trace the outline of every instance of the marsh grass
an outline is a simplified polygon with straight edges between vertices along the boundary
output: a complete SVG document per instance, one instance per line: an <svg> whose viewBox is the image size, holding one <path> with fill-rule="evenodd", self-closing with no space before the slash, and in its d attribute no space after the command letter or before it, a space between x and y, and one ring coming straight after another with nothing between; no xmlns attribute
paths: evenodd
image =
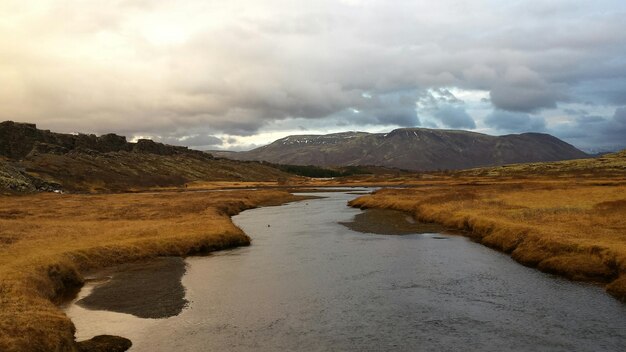
<svg viewBox="0 0 626 352"><path fill-rule="evenodd" d="M605 285L608 292L626 302L626 215L626 186L619 183L599 186L592 182L578 182L574 179L547 180L543 181L516 182L514 187L507 187L511 180L471 185L449 184L444 183L409 189L385 189L349 202L352 206L364 208L387 208L408 211L420 220L439 223L447 227L466 231L467 235L479 242L508 253L520 263L576 280L594 281Z"/></svg>
<svg viewBox="0 0 626 352"><path fill-rule="evenodd" d="M296 199L287 192L267 190L222 192L91 195L72 195L42 194L27 196L0 197L0 351L77 351L73 324L56 305L67 291L83 284L82 273L107 266L163 255L179 256L249 244L250 239L230 221L230 216L246 209L267 204L275 204Z"/></svg>

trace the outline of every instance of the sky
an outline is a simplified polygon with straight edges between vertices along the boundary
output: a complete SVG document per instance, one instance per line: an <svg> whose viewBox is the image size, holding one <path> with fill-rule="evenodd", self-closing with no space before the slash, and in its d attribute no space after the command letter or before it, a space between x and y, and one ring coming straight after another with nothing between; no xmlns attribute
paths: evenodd
<svg viewBox="0 0 626 352"><path fill-rule="evenodd" d="M411 0L220 0L109 0L0 0L0 119L36 123L38 127L59 132L114 133L125 135L131 140L143 138L200 149L247 150L293 134L320 134L347 131L385 132L402 127L462 129L495 135L528 132L550 133L586 151L626 149L626 2L622 0L472 0Z"/></svg>

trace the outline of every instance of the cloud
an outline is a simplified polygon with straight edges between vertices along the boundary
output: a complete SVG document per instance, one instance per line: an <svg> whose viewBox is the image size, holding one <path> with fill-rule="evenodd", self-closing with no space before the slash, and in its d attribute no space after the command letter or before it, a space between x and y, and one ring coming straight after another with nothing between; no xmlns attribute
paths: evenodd
<svg viewBox="0 0 626 352"><path fill-rule="evenodd" d="M171 145L186 146L193 148L207 147L212 146L219 146L223 144L222 139L215 136L203 134L196 134L194 135L169 136L149 135L135 136L134 140L135 139L142 138L146 138L151 139L158 142Z"/></svg>
<svg viewBox="0 0 626 352"><path fill-rule="evenodd" d="M585 116L589 115L589 112L588 111L584 109L569 108L565 108L564 107L563 112L569 115L576 116Z"/></svg>
<svg viewBox="0 0 626 352"><path fill-rule="evenodd" d="M548 108L556 108L557 101L565 98L563 88L556 84L549 84L536 72L522 66L508 67L502 78L493 85L490 94L491 101L496 108L509 111L522 112L533 112Z"/></svg>
<svg viewBox="0 0 626 352"><path fill-rule="evenodd" d="M621 67L617 67L613 70L598 76L603 78L597 78L591 79L584 84L573 87L572 91L577 100L584 102L590 105L606 105L621 106L626 105L626 63ZM606 75L612 77L603 77Z"/></svg>
<svg viewBox="0 0 626 352"><path fill-rule="evenodd" d="M462 129L462 128L471 129L477 128L474 120L466 111L465 106L465 102L453 94L449 89L443 88L438 88L421 92L417 101L417 106L419 113L430 117L431 121L425 121L424 127L439 127L440 123L444 127Z"/></svg>
<svg viewBox="0 0 626 352"><path fill-rule="evenodd" d="M450 105L445 105L438 109L435 113L435 117L439 119L444 125L450 128L461 129L472 129L476 128L475 122L471 116L466 112L464 108Z"/></svg>
<svg viewBox="0 0 626 352"><path fill-rule="evenodd" d="M626 148L626 107L620 107L615 109L614 114L602 116L596 115L581 115L572 120L559 123L549 128L549 132L583 149L591 152L620 150Z"/></svg>
<svg viewBox="0 0 626 352"><path fill-rule="evenodd" d="M614 122L620 125L624 125L625 129L626 127L626 107L619 107L621 108L617 108L614 114L613 118Z"/></svg>
<svg viewBox="0 0 626 352"><path fill-rule="evenodd" d="M484 118L484 123L490 127L503 132L512 132L516 133L527 132L542 132L546 130L545 120L539 116L533 116L526 113L511 112L500 110L496 110Z"/></svg>
<svg viewBox="0 0 626 352"><path fill-rule="evenodd" d="M347 121L359 124L382 125L395 125L405 127L412 127L420 124L419 118L416 112L415 102L416 98L414 92L401 92L397 93L376 95L364 95L364 99L357 103L353 109L359 112L350 117L347 117Z"/></svg>
<svg viewBox="0 0 626 352"><path fill-rule="evenodd" d="M206 135L194 135L179 139L179 143L185 145L192 147L207 146L213 146L222 145L223 141L219 138L214 136Z"/></svg>
<svg viewBox="0 0 626 352"><path fill-rule="evenodd" d="M0 2L3 19L0 25L0 106L0 120L31 121L43 127L63 132L114 132L132 135L168 136L174 133L186 136L215 135L252 136L283 121L298 121L304 129L327 124L358 125L373 129L377 126L444 126L452 128L471 128L481 121L468 104L453 100L452 88L487 91L498 116L491 119L491 125L504 129L541 128L541 114L567 103L588 103L588 115L597 115L598 106L620 107L626 104L626 32L623 25L626 3L616 0L583 1L572 7L570 1L528 1L523 4L479 0L465 3L451 0L433 2L395 1L392 7L384 0L346 1L321 0L314 2L283 0L225 2L144 0L99 2L79 0L43 0L34 2L7 0ZM431 102L422 92L436 95Z"/></svg>

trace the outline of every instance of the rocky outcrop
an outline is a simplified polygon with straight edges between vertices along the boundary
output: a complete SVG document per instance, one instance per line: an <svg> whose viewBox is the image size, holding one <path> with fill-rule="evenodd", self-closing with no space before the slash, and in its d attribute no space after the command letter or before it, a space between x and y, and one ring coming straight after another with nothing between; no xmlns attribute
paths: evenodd
<svg viewBox="0 0 626 352"><path fill-rule="evenodd" d="M129 143L133 145L132 152L139 153L153 154L160 155L175 155L179 154L192 155L196 157L205 158L212 158L212 155L208 153L196 150L189 149L183 146L173 146L155 142L149 139L140 139L135 143Z"/></svg>
<svg viewBox="0 0 626 352"><path fill-rule="evenodd" d="M188 154L196 157L211 158L210 154L188 149L187 147L166 145L146 139L141 139L136 143L128 142L125 137L111 133L98 136L94 134L69 134L55 133L48 130L38 130L35 124L25 123L18 123L11 121L0 122L0 155L14 160L22 159L30 155L45 154L52 154L61 155L69 153L84 153L88 154L118 152L122 151L163 155L171 155Z"/></svg>
<svg viewBox="0 0 626 352"><path fill-rule="evenodd" d="M272 181L289 176L283 172L267 165L213 158L211 154L181 146L171 146L145 139L139 140L135 143L127 141L125 137L113 134L97 136L93 134L64 134L37 129L34 124L5 121L0 124L0 193L23 193L43 191L70 192L120 192L157 187L181 186L189 182L198 181Z"/></svg>
<svg viewBox="0 0 626 352"><path fill-rule="evenodd" d="M53 182L44 180L38 177L28 174L24 169L4 160L0 160L0 193L6 192L11 193L25 193L42 191L47 192L61 191L62 187L60 184Z"/></svg>

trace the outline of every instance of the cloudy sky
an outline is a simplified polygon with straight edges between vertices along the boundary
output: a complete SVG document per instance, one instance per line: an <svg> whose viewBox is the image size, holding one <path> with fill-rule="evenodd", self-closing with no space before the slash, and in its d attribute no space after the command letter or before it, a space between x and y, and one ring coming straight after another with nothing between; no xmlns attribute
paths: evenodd
<svg viewBox="0 0 626 352"><path fill-rule="evenodd" d="M374 0L190 0L186 1L146 0L0 0L0 119L37 123L39 127L61 132L121 133L133 138L146 137L201 149L248 149L290 134L326 133L353 130L380 132L402 127L467 129L495 135L533 131L553 134L585 150L626 148L626 2L622 0L440 0L436 1Z"/></svg>

